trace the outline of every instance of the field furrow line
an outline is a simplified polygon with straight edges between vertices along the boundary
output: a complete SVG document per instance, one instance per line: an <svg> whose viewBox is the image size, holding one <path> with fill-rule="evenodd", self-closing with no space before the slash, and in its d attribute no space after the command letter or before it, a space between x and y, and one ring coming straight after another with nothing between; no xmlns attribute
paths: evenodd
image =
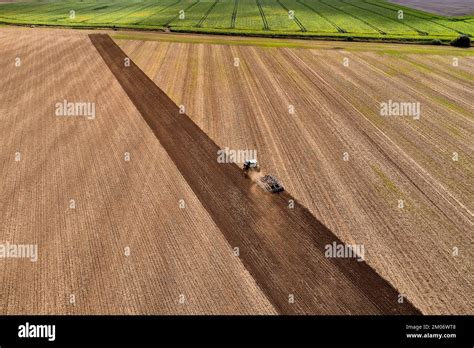
<svg viewBox="0 0 474 348"><path fill-rule="evenodd" d="M378 72L383 75L389 80L393 82L394 84L398 83L402 83L405 87L413 92L413 94L418 95L420 100L430 96L427 96L418 89L404 81L391 76L386 72L372 64L371 64L366 61L361 61L362 64L370 65L371 69ZM474 120L470 118L465 114L462 113L457 110L453 110L449 109L446 105L440 104L440 107L444 109L448 112L453 113L457 115L465 121L474 126Z"/></svg>
<svg viewBox="0 0 474 348"><path fill-rule="evenodd" d="M387 35L385 34L387 33L377 27L361 18L358 17L352 14L351 13L336 7L331 4L326 2L322 0L317 0L319 1L325 5L332 8L337 11L340 12L344 13L344 14L353 18L364 23L365 24L369 26L378 32L383 35Z"/></svg>
<svg viewBox="0 0 474 348"><path fill-rule="evenodd" d="M295 0L299 3L310 10L311 11L315 13L329 23L338 30L338 32L342 33L346 33L347 31L344 29L340 27L326 16L321 13L318 11L313 7L309 5L304 1L299 0Z"/></svg>
<svg viewBox="0 0 474 348"><path fill-rule="evenodd" d="M178 18L179 18L179 13L178 13L166 22L165 23L164 25L165 27L170 25L170 23L171 23ZM200 0L196 0L196 1L192 3L184 9L184 12L188 11L190 9L196 5L200 3Z"/></svg>
<svg viewBox="0 0 474 348"><path fill-rule="evenodd" d="M42 8L50 6L49 4L38 4L37 6L33 6L28 10L25 11L21 8L17 10L13 13L12 14L16 15L19 14L21 15L29 13L35 12L42 9ZM28 4L26 4L26 5L28 9ZM0 15L2 17L3 17L1 13ZM11 13L11 11L9 12Z"/></svg>
<svg viewBox="0 0 474 348"><path fill-rule="evenodd" d="M59 11L61 11L65 9L70 9L71 5L70 4L66 5L63 3L57 3L53 5L49 5L49 10L43 12L39 12L42 14L38 16L37 14L36 14L32 16L27 16L22 18L20 17L21 20L26 20L36 18L47 18L49 13L55 13ZM36 11L32 11L30 12L34 12Z"/></svg>
<svg viewBox="0 0 474 348"><path fill-rule="evenodd" d="M469 92L474 93L471 87L474 82L474 67L468 67L464 68L462 64L456 68L450 69L452 66L452 62L444 62L444 66L433 61L437 57L430 57L427 59L414 59L414 56L406 55L400 58L413 68L417 68L417 70L422 71L427 75L431 75L431 70L436 69L435 78L442 79L441 87L445 83L458 84L463 88L461 89L469 90Z"/></svg>
<svg viewBox="0 0 474 348"><path fill-rule="evenodd" d="M202 27L203 22L207 19L208 15L210 14L217 4L218 4L219 0L215 0L214 2L202 17L197 24L196 27Z"/></svg>
<svg viewBox="0 0 474 348"><path fill-rule="evenodd" d="M413 30L419 34L419 35L426 36L428 35L428 33L420 30L408 24L401 22L372 10L357 5L352 2L350 2L347 0L339 0L342 2L346 4L357 8L376 15L379 16L386 18L386 19L396 23L401 24Z"/></svg>
<svg viewBox="0 0 474 348"><path fill-rule="evenodd" d="M177 1L172 3L169 5L162 8L156 12L147 17L146 17L139 21L134 23L133 24L137 25L142 23L146 21L150 18L151 18L160 13L171 7L172 7L178 4L184 0L177 0Z"/></svg>
<svg viewBox="0 0 474 348"><path fill-rule="evenodd" d="M232 13L231 22L231 26L229 26L233 29L235 28L235 24L237 15L238 7L239 0L234 0L234 5Z"/></svg>
<svg viewBox="0 0 474 348"><path fill-rule="evenodd" d="M412 158L381 129L370 120L362 116L365 116L347 100L344 96L339 94L339 97L350 107L363 117L359 118L364 121L373 131L372 133L378 137L382 143L389 144L381 148L386 154L387 149L397 154L392 157L402 159L408 164L411 164L417 169L416 174L413 170L409 170L405 166L402 171L409 180L416 178L427 184L431 192L421 189L423 185L417 184L421 194L425 195L432 194L438 199L431 198L430 200L436 203L434 206L444 215L447 213L440 207L438 202L445 202L452 212L468 224L472 224L472 218L474 218L474 213L454 196L450 191L430 174L426 169L421 166ZM332 92L338 94L336 90L304 61L292 52L289 53L305 67ZM456 225L460 221L454 221L453 216L447 215L448 219ZM367 128L358 122L361 131ZM375 140L369 135L364 131L371 142Z"/></svg>
<svg viewBox="0 0 474 348"><path fill-rule="evenodd" d="M96 20L96 19L104 16L108 16L113 13L120 12L127 8L132 8L137 5L133 3L132 4L128 4L118 8L116 10L108 11L104 13L101 13L95 16L93 16L84 20L78 22L83 23L84 23Z"/></svg>
<svg viewBox="0 0 474 348"><path fill-rule="evenodd" d="M119 20L121 20L121 19L134 14L134 13L142 11L148 8L156 6L157 5L153 3L151 4L143 6L145 7L138 8L138 9L131 12L126 13L121 16L115 17L111 20L111 23L115 23Z"/></svg>
<svg viewBox="0 0 474 348"><path fill-rule="evenodd" d="M266 17L261 4L261 0L256 0L256 3L258 7L259 12L263 22L264 26L264 30L270 30Z"/></svg>
<svg viewBox="0 0 474 348"><path fill-rule="evenodd" d="M301 22L297 17L298 16L294 15L294 20L300 28L300 29L302 32L306 32L307 31L303 24ZM277 0L277 2L282 8L286 10L287 13L289 13L289 9L279 0Z"/></svg>
<svg viewBox="0 0 474 348"><path fill-rule="evenodd" d="M418 15L412 11L408 11L408 14L413 17L419 18L424 20L438 25L447 29L451 30L460 34L464 34L464 33L458 30L441 23L438 22L433 19L429 18L425 16L425 17ZM391 10L396 11L399 10L387 4L383 3L372 3L374 2L368 0L364 0L365 3L375 6L388 9Z"/></svg>
<svg viewBox="0 0 474 348"><path fill-rule="evenodd" d="M459 118L447 117L445 112L437 107L437 102L430 99L425 91L426 87L420 86L420 96L414 95L412 91L403 84L387 83L387 77L376 70L372 69L372 65L381 66L381 61L379 57L372 57L365 55L361 57L351 55L352 64L357 67L347 72L340 68L333 67L328 71L319 67L328 76L334 75L339 82L333 85L342 94L351 89L357 89L363 86L366 97L363 101L349 93L346 98L369 119L380 126L381 130L397 143L419 164L424 168L462 204L469 205L472 195L467 179L472 171L469 167L451 166L452 161L450 152L455 150L462 154L467 166L470 160L468 154L472 152L472 147L468 141L473 128L465 124L463 119ZM417 100L423 104L423 112L422 121L415 121L401 120L397 122L382 120L377 109L380 102L391 99L398 100ZM450 129L458 130L458 137L447 137L446 132ZM375 82L367 82L367 76L371 76ZM394 85L381 92L380 87ZM369 110L365 105L374 105ZM396 60L393 66L397 66Z"/></svg>
<svg viewBox="0 0 474 348"><path fill-rule="evenodd" d="M456 105L456 110L449 109L446 103L441 102L440 105L444 104L443 108L462 117L463 121L467 121L471 126L474 125L474 105L470 101L474 97L472 93L467 93L469 87L469 83L463 84L459 82L455 83L452 78L450 79L443 73L434 74L426 65L424 69L425 73L411 74L407 71L413 71L414 67L419 69L422 63L414 61L408 57L400 57L401 65L405 67L408 65L409 70L402 72L399 75L392 77L406 86L414 86L419 91L429 91L432 93L420 93L418 94L427 97L434 102L439 102L441 98L448 98L450 105ZM437 81L439 83L427 83L426 78L427 74L430 74L430 78ZM385 62L378 62L378 64L388 67ZM460 85L459 89L454 87Z"/></svg>

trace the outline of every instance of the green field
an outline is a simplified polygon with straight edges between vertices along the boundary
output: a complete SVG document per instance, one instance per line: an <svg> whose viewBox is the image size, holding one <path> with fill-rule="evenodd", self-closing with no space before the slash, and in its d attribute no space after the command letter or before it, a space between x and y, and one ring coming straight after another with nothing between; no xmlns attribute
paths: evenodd
<svg viewBox="0 0 474 348"><path fill-rule="evenodd" d="M452 17L445 17L395 5L383 0L144 0L126 1L120 0L44 1L37 1L0 4L0 23L15 24L27 24L81 27L108 27L142 29L161 29L166 27L173 31L201 32L235 34L284 36L347 37L366 39L395 39L417 41L427 41L435 39L450 40L462 34L474 36L474 16ZM403 19L398 18L399 10L403 11Z"/></svg>

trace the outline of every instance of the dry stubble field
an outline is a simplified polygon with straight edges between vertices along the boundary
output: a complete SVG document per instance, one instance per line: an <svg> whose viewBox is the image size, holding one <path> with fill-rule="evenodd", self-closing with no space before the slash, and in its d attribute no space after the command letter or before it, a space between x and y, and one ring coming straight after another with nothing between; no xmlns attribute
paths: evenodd
<svg viewBox="0 0 474 348"><path fill-rule="evenodd" d="M474 198L472 179L474 174L473 149L473 92L472 88L474 61L472 52L447 48L405 47L398 45L342 44L323 44L317 49L271 48L165 42L116 40L126 53L179 105L184 105L188 114L219 146L237 149L256 149L264 171L276 174L291 193L344 242L365 244L367 262L425 314L472 313L472 248L472 237ZM382 118L379 103L390 100L421 103L421 117L418 121L407 117ZM453 58L459 58L459 67L452 67ZM404 209L398 208L398 200L404 200ZM240 67L234 67L235 57L240 59ZM289 105L294 105L295 114L289 114ZM459 161L453 161L453 152L458 153ZM349 66L343 66L343 58L348 58ZM454 247L459 250L459 255L453 256ZM344 153L348 154L348 161L343 160Z"/></svg>
<svg viewBox="0 0 474 348"><path fill-rule="evenodd" d="M38 244L38 262L13 258L0 260L0 314L96 314L275 313L274 309L245 269L181 175L103 61L86 35L74 35L69 33L0 29L0 64L2 71L0 102L0 243ZM96 119L60 117L55 115L55 104L65 99L72 101L96 101ZM179 199L185 200L186 209L179 209ZM131 153L130 163L124 160L125 151ZM21 67L14 67L16 57L21 58ZM185 295L185 305L179 303L181 293ZM130 256L125 256L125 247L130 247ZM69 209L72 198L76 205L75 209ZM20 161L15 161L16 152L21 154ZM75 304L70 303L71 295L75 295Z"/></svg>
<svg viewBox="0 0 474 348"><path fill-rule="evenodd" d="M86 34L69 31L1 29L1 64L6 67L1 96L1 173L3 180L0 189L1 243L38 245L38 261L2 257L0 310L5 314L184 314L368 313L419 313L410 303L398 304L396 290L363 262L352 259L327 259L322 252L324 244L335 241L333 234L298 204L292 213L287 207L288 194L277 196L267 195L252 185L234 165L220 166L215 160L217 146L190 120L175 132L161 129L160 121L171 127L178 107L170 103L157 104L157 139L145 123L156 100L145 85L156 87L140 70L128 77L121 62L114 76L97 52ZM55 104L64 101L95 101L98 112L94 118L55 116ZM235 242L242 248L242 259L234 255ZM187 131L195 134L186 143L180 141ZM296 305L287 301L291 291L296 297ZM144 100L128 99L134 94L147 96ZM182 198L186 209L179 209ZM125 160L125 153L130 153L130 161Z"/></svg>
<svg viewBox="0 0 474 348"><path fill-rule="evenodd" d="M264 171L276 173L290 192L345 243L365 243L367 263L424 313L472 313L470 252L473 200L472 181L472 92L470 88L474 64L469 52L440 47L427 56L425 48L404 49L397 45L382 45L317 43L315 49L268 48L117 40L124 50L165 91L221 147L257 149ZM239 259L234 257L226 239L89 41L86 35L72 31L9 29L1 29L0 60L5 72L0 99L0 154L2 182L0 188L0 241L39 244L39 262L10 259L2 261L0 307L2 313L278 313ZM387 99L415 99L422 103L421 120L380 118L378 103ZM60 118L54 115L54 104L64 99L97 101L96 120ZM289 259L301 253L296 264L318 266L308 256L315 253L306 247L284 255L279 249L271 251ZM316 297L319 313L332 313L325 305L343 294L330 290L331 298ZM274 245L289 242L272 234L264 238ZM451 66L453 52L459 53L460 66ZM179 294L186 294L186 306L179 305ZM14 67L15 57L22 57L21 69ZM452 151L459 152L459 162L451 161ZM405 209L397 209L398 198L405 200ZM124 162L124 152L132 153L131 162ZM179 209L179 199L185 199L187 209ZM69 200L76 200L76 209L69 209ZM459 256L452 257L453 247L459 247ZM76 305L69 304L71 294L76 295ZM233 65L235 56L241 60L238 69ZM124 256L124 247L130 247L131 256ZM295 106L295 114L287 113L290 104ZM15 162L15 152L21 152L21 161ZM344 68L342 59L348 57L350 65ZM325 279L311 279L313 287ZM342 160L344 151L350 156L348 162Z"/></svg>

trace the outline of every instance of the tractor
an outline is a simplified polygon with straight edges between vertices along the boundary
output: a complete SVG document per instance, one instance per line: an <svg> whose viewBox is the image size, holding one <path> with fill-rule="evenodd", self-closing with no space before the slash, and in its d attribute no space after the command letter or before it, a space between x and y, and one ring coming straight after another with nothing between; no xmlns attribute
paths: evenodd
<svg viewBox="0 0 474 348"><path fill-rule="evenodd" d="M249 174L253 171L259 173L260 171L260 167L255 159L253 159L244 161L243 169L244 173L252 179L257 182L258 185L263 189L269 192L274 193L280 192L285 190L282 185L281 185L276 177L270 175L266 175L262 176L257 174Z"/></svg>
<svg viewBox="0 0 474 348"><path fill-rule="evenodd" d="M246 160L244 163L243 169L245 173L246 173L252 170L253 171L260 172L260 167L255 159L249 159L251 160Z"/></svg>

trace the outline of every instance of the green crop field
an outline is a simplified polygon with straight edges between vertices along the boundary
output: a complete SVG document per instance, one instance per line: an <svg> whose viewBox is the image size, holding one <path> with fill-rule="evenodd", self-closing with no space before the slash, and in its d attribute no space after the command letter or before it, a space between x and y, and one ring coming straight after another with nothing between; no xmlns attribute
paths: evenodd
<svg viewBox="0 0 474 348"><path fill-rule="evenodd" d="M394 39L418 41L426 41L435 39L450 40L462 34L474 36L474 16L446 17L396 5L384 0L140 0L129 1L119 0L92 0L70 1L37 0L28 2L5 3L0 5L0 24L29 24L76 27L108 27L142 29L162 29L166 27L173 31L201 32L252 35L281 35L339 37L348 37L364 39Z"/></svg>

